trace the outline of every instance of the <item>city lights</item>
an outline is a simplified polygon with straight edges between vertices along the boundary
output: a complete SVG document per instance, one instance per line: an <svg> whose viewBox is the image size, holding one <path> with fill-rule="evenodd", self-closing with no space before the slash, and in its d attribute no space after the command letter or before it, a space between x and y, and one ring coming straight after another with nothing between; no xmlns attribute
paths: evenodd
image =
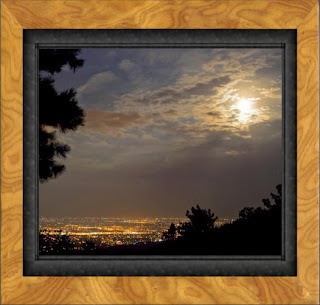
<svg viewBox="0 0 320 305"><path fill-rule="evenodd" d="M67 236L74 245L74 250L82 250L87 240L92 241L97 248L102 247L125 245L133 245L141 243L156 242L161 242L163 232L167 230L171 223L178 225L182 222L186 222L187 218L117 218L95 217L73 218L69 217L57 218L50 218L40 217L40 234L42 234L44 243L40 247L40 252L49 254L53 247L52 245L63 236ZM216 223L217 227L231 220L227 219L219 219Z"/></svg>

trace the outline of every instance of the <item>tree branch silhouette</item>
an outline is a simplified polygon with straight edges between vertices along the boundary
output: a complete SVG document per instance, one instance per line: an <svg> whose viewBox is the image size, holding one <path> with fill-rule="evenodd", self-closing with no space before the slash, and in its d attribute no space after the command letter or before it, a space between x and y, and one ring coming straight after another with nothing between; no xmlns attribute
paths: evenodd
<svg viewBox="0 0 320 305"><path fill-rule="evenodd" d="M65 165L61 163L61 159L65 158L71 149L69 145L62 143L57 140L57 131L64 133L77 130L78 127L84 125L84 113L83 109L79 107L76 98L76 91L72 88L58 93L54 87L54 74L61 72L63 66L67 65L75 72L78 68L83 66L84 60L78 58L80 51L79 49L39 49L39 67L40 71L39 78L39 170L40 182L45 182L62 174L66 169Z"/></svg>

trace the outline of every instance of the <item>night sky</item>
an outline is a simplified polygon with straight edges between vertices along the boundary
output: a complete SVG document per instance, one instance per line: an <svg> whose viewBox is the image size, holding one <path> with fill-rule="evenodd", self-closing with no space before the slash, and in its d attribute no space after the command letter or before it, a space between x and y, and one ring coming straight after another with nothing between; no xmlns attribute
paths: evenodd
<svg viewBox="0 0 320 305"><path fill-rule="evenodd" d="M40 215L48 217L73 216L132 216L136 217L159 216L184 217L186 209L198 203L202 208L210 208L219 217L236 218L240 209L246 206L257 206L261 204L261 199L267 197L277 184L281 183L281 139L282 135L281 120L281 49L83 49L79 58L85 59L84 66L74 73L66 65L61 73L54 74L56 90L76 89L79 104L85 111L85 125L76 131L57 135L59 140L71 146L71 151L63 162L67 171L57 178L40 185Z"/></svg>

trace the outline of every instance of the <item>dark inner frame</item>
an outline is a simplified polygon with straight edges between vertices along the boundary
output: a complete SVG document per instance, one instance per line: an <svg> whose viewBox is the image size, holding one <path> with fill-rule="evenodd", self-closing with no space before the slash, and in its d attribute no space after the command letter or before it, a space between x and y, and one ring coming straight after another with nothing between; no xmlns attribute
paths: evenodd
<svg viewBox="0 0 320 305"><path fill-rule="evenodd" d="M296 186L297 182L296 169L297 162L296 149L296 119L297 115L296 102L296 30L23 30L23 172L23 275L28 276L165 276L295 276L297 272L297 229ZM123 256L101 255L93 256L39 255L39 209L38 187L38 52L39 48L90 48L98 48L235 48L281 48L283 56L282 89L282 179L283 190L282 211L282 254L278 256L192 255L175 256L171 255L153 255L147 256L137 255Z"/></svg>

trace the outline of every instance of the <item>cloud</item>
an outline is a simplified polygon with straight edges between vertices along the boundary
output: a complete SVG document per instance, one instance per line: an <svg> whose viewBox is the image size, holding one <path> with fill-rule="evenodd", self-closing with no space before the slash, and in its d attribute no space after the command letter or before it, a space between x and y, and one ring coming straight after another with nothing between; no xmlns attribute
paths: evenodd
<svg viewBox="0 0 320 305"><path fill-rule="evenodd" d="M124 128L130 126L134 124L145 124L148 120L139 114L135 112L121 113L105 111L97 110L86 110L85 123L86 128L93 130L102 130L105 128Z"/></svg>
<svg viewBox="0 0 320 305"><path fill-rule="evenodd" d="M271 98L280 99L282 95L281 89L280 87L276 87L272 88L272 87L270 88L259 88L258 90L263 97Z"/></svg>
<svg viewBox="0 0 320 305"><path fill-rule="evenodd" d="M195 96L201 96L212 95L216 93L217 88L227 84L231 81L229 76L224 76L222 77L212 77L206 80L199 79L198 81L191 84L185 84L181 83L163 88L160 89L142 93L141 92L133 94L127 94L120 96L118 100L115 103L119 105L129 105L137 106L137 104L153 105L156 104L174 104L181 103L187 100L189 100Z"/></svg>
<svg viewBox="0 0 320 305"><path fill-rule="evenodd" d="M128 59L124 59L120 62L119 66L119 70L120 69L125 71L130 70L134 67L135 67L135 63Z"/></svg>
<svg viewBox="0 0 320 305"><path fill-rule="evenodd" d="M168 109L170 110L164 111L164 114L167 116L176 116L178 114L177 110L172 109Z"/></svg>
<svg viewBox="0 0 320 305"><path fill-rule="evenodd" d="M86 121L86 128L92 132L97 132L113 138L117 137L128 140L141 138L148 139L156 139L165 146L169 145L174 149L180 149L188 146L193 147L203 143L212 132L219 131L225 131L241 135L241 131L247 130L251 125L269 120L270 116L268 108L268 102L264 100L260 104L255 96L255 109L244 121L240 123L241 113L235 106L243 93L241 87L249 88L250 83L255 84L254 73L262 67L270 67L270 61L267 52L258 50L224 51L220 50L210 61L203 65L203 69L185 69L183 73L178 76L174 82L160 88L143 90L143 83L135 90L129 93L121 94L113 94L112 110L88 110ZM117 63L118 69L131 67L134 61L126 53L126 57ZM264 87L258 86L254 92L258 94L258 90L265 92L269 88L265 82ZM227 147L224 152L234 153L233 147ZM171 59L167 55L163 57L164 63ZM101 82L101 86L106 92L108 87ZM111 101L109 97L105 105L110 105ZM254 96L249 95L247 99L252 100ZM113 90L115 86L111 86L108 91ZM124 82L119 76L118 81L122 80L122 87ZM252 76L244 80L244 76Z"/></svg>
<svg viewBox="0 0 320 305"><path fill-rule="evenodd" d="M92 92L96 90L101 86L104 86L113 81L117 79L117 76L111 71L107 71L103 72L97 73L90 77L86 83L77 88L77 94L81 94L86 91L88 92L88 91Z"/></svg>
<svg viewBox="0 0 320 305"><path fill-rule="evenodd" d="M221 113L218 111L210 111L206 113L208 114L207 115L215 117L220 117Z"/></svg>

